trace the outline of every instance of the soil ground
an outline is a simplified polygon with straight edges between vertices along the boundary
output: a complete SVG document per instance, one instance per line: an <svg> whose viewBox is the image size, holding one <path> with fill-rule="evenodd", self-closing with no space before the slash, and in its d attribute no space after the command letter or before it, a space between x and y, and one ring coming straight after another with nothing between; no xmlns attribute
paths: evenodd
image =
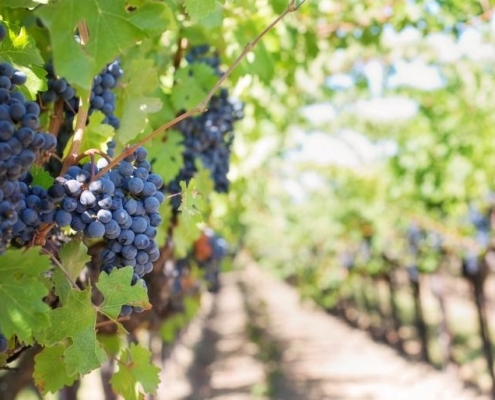
<svg viewBox="0 0 495 400"><path fill-rule="evenodd" d="M438 371L425 364L407 361L386 345L374 342L365 332L353 329L342 321L328 314L310 302L302 303L295 289L271 276L252 263L244 270L223 274L222 287L218 294L205 296L199 314L175 346L163 370L162 381L157 398L163 400L264 400L268 399L281 400L458 400L489 399L471 389L464 387L454 371Z"/></svg>

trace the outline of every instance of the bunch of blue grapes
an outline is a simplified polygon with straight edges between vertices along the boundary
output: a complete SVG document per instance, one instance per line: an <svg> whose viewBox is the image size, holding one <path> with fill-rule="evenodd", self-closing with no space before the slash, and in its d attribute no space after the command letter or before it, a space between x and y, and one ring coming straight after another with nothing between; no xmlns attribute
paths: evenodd
<svg viewBox="0 0 495 400"><path fill-rule="evenodd" d="M197 170L196 162L200 161L204 167L210 170L214 183L214 187L217 192L227 192L229 187L229 181L227 177L230 161L230 156L234 135L234 122L243 118L243 103L229 99L228 89L221 89L218 94L213 96L207 107L207 111L198 116L188 118L177 124L176 129L183 133L185 149L183 153L183 166L178 175L168 186L169 192L174 193L180 192L180 181L189 181ZM220 68L220 59L217 53L211 51L209 45L202 45L192 49L185 59L190 63L207 63L219 77L223 74ZM174 197L171 202L176 210L180 204L180 198Z"/></svg>
<svg viewBox="0 0 495 400"><path fill-rule="evenodd" d="M158 211L166 196L160 191L164 183L160 175L153 173L144 148L140 147L98 179L94 179L95 175L109 164L103 157L96 163L87 163L81 166L71 166L65 175L57 178L55 183L47 192L47 196L57 204L53 212L53 222L60 228L68 227L77 232L81 232L83 237L91 239L104 239L105 246L100 255L101 270L109 273L115 268L131 266L135 269L131 284L145 284L142 277L153 269L153 262L158 260L160 253L156 240L157 228L163 221ZM140 309L124 306L121 315L128 315L132 310L140 312Z"/></svg>
<svg viewBox="0 0 495 400"><path fill-rule="evenodd" d="M39 120L40 108L36 102L27 100L17 88L25 84L27 79L26 75L21 71L14 68L11 64L5 62L0 64L0 254L4 252L12 237L14 225L23 218L21 212L25 202L25 190L22 182L26 177L30 168L37 158L39 154L52 152L57 144L56 138L51 134L39 132L40 126Z"/></svg>
<svg viewBox="0 0 495 400"><path fill-rule="evenodd" d="M120 120L114 115L115 105L115 95L113 91L117 86L119 81L123 74L123 71L120 65L120 61L116 60L105 67L93 80L92 88L90 96L90 102L89 115L96 111L101 111L105 116L103 123L113 126L117 130L120 125ZM41 94L41 99L44 104L53 103L60 99L64 101L64 111L67 122L71 122L78 111L79 101L75 91L65 79L57 77L52 65L48 65L46 69L48 74L48 90Z"/></svg>
<svg viewBox="0 0 495 400"><path fill-rule="evenodd" d="M40 94L40 100L43 105L53 103L57 101L63 101L63 120L58 133L58 141L57 154L61 157L69 140L73 134L74 119L79 109L79 99L76 92L66 80L62 77L57 77L52 65L50 63L46 68L48 75L48 90ZM120 120L114 115L116 98L113 91L117 86L123 74L123 71L118 60L107 65L94 79L90 96L90 102L89 115L96 111L101 111L105 116L102 123L110 125L117 130L120 126ZM59 172L61 167L61 163L55 159L51 159L50 171L55 174Z"/></svg>

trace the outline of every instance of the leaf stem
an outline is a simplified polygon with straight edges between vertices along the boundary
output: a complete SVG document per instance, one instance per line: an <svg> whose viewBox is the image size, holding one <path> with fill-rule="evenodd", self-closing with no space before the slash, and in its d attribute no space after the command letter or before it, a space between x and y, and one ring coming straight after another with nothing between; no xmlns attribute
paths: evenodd
<svg viewBox="0 0 495 400"><path fill-rule="evenodd" d="M52 260L60 269L65 276L67 280L71 283L72 287L80 291L81 290L72 279L68 273L65 269L61 262L56 258L54 254L48 251L44 250L43 250L45 253L49 255Z"/></svg>

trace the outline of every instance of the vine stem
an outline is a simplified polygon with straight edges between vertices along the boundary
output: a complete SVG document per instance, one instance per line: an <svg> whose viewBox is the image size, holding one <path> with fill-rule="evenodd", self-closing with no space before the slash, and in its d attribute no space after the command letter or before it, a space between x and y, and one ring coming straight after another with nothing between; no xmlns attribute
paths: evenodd
<svg viewBox="0 0 495 400"><path fill-rule="evenodd" d="M75 131L73 139L69 153L63 162L62 169L59 175L64 175L70 166L75 164L79 154L79 149L80 149L87 120L89 111L89 98L90 94L89 91L83 101L81 97L78 112L76 122Z"/></svg>
<svg viewBox="0 0 495 400"><path fill-rule="evenodd" d="M291 0L287 8L260 33L256 37L253 41L248 43L243 50L226 71L219 79L203 100L194 108L180 115L158 128L150 134L133 145L126 147L122 153L113 159L113 161L99 172L93 179L99 179L126 157L134 153L138 148L172 127L183 120L198 113L204 112L207 108L208 103L221 86L237 66L267 33L272 29L288 14L297 11L306 0L301 1Z"/></svg>
<svg viewBox="0 0 495 400"><path fill-rule="evenodd" d="M95 328L100 328L104 326L110 325L125 321L130 320L130 316L126 316L122 317L118 317L117 319L113 319L100 322L99 322L95 324ZM104 313L103 315L105 315Z"/></svg>

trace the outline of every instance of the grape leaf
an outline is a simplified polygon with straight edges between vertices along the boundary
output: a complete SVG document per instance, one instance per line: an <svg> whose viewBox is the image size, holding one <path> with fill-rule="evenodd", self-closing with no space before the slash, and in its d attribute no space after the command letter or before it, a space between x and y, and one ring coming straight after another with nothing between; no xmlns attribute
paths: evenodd
<svg viewBox="0 0 495 400"><path fill-rule="evenodd" d="M15 334L21 342L32 345L34 333L49 326L50 322L48 314L50 309L43 299L48 293L48 289L40 279L40 275L51 268L49 256L38 253L40 249L32 248L24 252L17 250L9 250L2 255L2 265L0 271L0 324L3 334L8 338Z"/></svg>
<svg viewBox="0 0 495 400"><path fill-rule="evenodd" d="M206 96L218 80L218 77L210 66L205 63L195 63L177 70L175 77L175 83L171 97L172 103L177 111L191 109L197 106Z"/></svg>
<svg viewBox="0 0 495 400"><path fill-rule="evenodd" d="M16 29L12 24L6 24L9 30L9 34L5 38L0 44L0 58L10 63L27 67L33 65L42 66L44 62L34 40L28 35L25 28Z"/></svg>
<svg viewBox="0 0 495 400"><path fill-rule="evenodd" d="M141 8L129 13L125 11L125 0L97 1L64 0L52 3L39 9L38 14L50 31L55 68L58 74L65 77L72 84L89 90L92 83L92 78L98 74L102 68L139 40L145 38L148 30L140 29L144 19L140 16ZM148 7L142 7L143 16L147 16L147 21L153 34L157 25L167 26L168 15L163 12L150 14ZM89 37L88 43L82 47L74 38L74 31L78 24L83 21L86 23ZM156 10L158 6L153 6Z"/></svg>
<svg viewBox="0 0 495 400"><path fill-rule="evenodd" d="M128 65L124 65L125 73L121 80L121 85L122 89L117 97L118 101L117 105L118 113L121 117L121 126L117 132L116 137L120 144L125 144L134 139L145 128L147 121L147 114L159 111L162 106L160 99L153 97L148 97L146 94L154 91L159 84L157 70L152 60L148 59L133 58ZM144 75L143 71L148 71Z"/></svg>
<svg viewBox="0 0 495 400"><path fill-rule="evenodd" d="M87 254L88 249L86 245L80 241L74 240L68 243L64 244L60 251L59 256L65 271L74 282L85 266L92 258Z"/></svg>
<svg viewBox="0 0 495 400"><path fill-rule="evenodd" d="M135 25L142 29L149 36L163 33L167 29L175 29L175 19L170 8L166 5L161 3L153 2L145 4L138 9L137 12L133 12L130 17L130 21Z"/></svg>
<svg viewBox="0 0 495 400"><path fill-rule="evenodd" d="M34 40L29 36L24 28L20 29L4 21L2 23L6 25L9 31L8 34L0 44L0 59L15 65L16 68L24 72L28 78L24 85L19 86L19 90L28 98L35 99L37 91L46 89L46 72L43 66L44 62Z"/></svg>
<svg viewBox="0 0 495 400"><path fill-rule="evenodd" d="M107 143L114 135L114 128L107 124L102 124L102 122L105 117L103 113L98 111L92 113L89 119L89 123L85 128L83 139L79 151L81 153L91 149L97 149L106 152L107 148ZM63 158L67 157L72 145L73 135L65 147Z"/></svg>
<svg viewBox="0 0 495 400"><path fill-rule="evenodd" d="M47 189L53 185L54 181L53 177L42 167L35 164L33 164L30 169L30 173L33 179L32 181L32 185L37 185L45 189Z"/></svg>
<svg viewBox="0 0 495 400"><path fill-rule="evenodd" d="M157 387L160 381L159 376L160 369L150 362L151 355L150 351L142 347L132 343L129 349L126 349L121 358L119 364L119 370L113 376L110 381L111 385L115 392L121 395L127 400L133 400L144 399L144 393L140 390L135 390L138 383L146 393L155 393Z"/></svg>
<svg viewBox="0 0 495 400"><path fill-rule="evenodd" d="M206 17L210 13L215 10L216 7L215 0L185 0L184 5L187 12L191 19L196 20Z"/></svg>
<svg viewBox="0 0 495 400"><path fill-rule="evenodd" d="M184 137L180 132L173 130L167 132L164 142L161 137L154 140L148 150L149 159L153 161L153 171L161 175L165 183L168 183L174 179L178 174L183 165L183 159L182 154L184 150Z"/></svg>
<svg viewBox="0 0 495 400"><path fill-rule="evenodd" d="M187 226L191 229L196 228L197 224L203 221L202 210L205 204L203 199L203 195L197 189L196 179L192 178L188 185L183 180L180 184L182 191L182 200L178 211L181 211L182 221Z"/></svg>
<svg viewBox="0 0 495 400"><path fill-rule="evenodd" d="M200 237L201 231L196 224L190 224L184 223L183 218L183 214L179 214L177 224L173 230L174 254L177 258L181 258L186 257L191 247L195 241Z"/></svg>
<svg viewBox="0 0 495 400"><path fill-rule="evenodd" d="M3 0L1 5L6 7L13 8L30 8L35 7L40 4L47 4L49 0Z"/></svg>
<svg viewBox="0 0 495 400"><path fill-rule="evenodd" d="M72 289L72 285L71 284L60 268L56 268L53 275L53 281L56 295L58 296L62 304L66 304L69 294Z"/></svg>
<svg viewBox="0 0 495 400"><path fill-rule="evenodd" d="M117 356L121 349L122 345L121 337L116 334L108 334L105 333L97 335L98 340L101 344L107 353L108 354L113 356Z"/></svg>
<svg viewBox="0 0 495 400"><path fill-rule="evenodd" d="M35 363L33 375L36 385L45 395L49 392L54 393L65 386L69 386L77 379L78 375L76 374L70 376L66 373L65 368L61 368L61 365L64 365L64 356L65 346L61 344L51 347L46 347L34 357Z"/></svg>
<svg viewBox="0 0 495 400"><path fill-rule="evenodd" d="M65 361L68 375L79 374L83 375L99 367L107 358L106 354L96 339L95 325L96 321L96 310L91 302L91 288L89 285L84 291L74 290L70 291L65 305L51 311L50 316L52 324L57 329L49 329L44 331L40 337L40 342L46 345L53 345L68 338L72 338L72 343L66 349L64 353Z"/></svg>
<svg viewBox="0 0 495 400"><path fill-rule="evenodd" d="M146 289L142 285L138 284L131 286L131 281L133 273L133 268L129 266L130 267L118 268L113 269L110 274L104 272L100 273L99 280L96 285L102 293L104 297L104 301L100 306L100 310L105 314L115 319L117 318L123 305L138 306L147 310L151 308L151 304L149 303Z"/></svg>
<svg viewBox="0 0 495 400"><path fill-rule="evenodd" d="M28 99L35 100L38 92L47 90L46 71L43 67L32 65L28 68L24 67L25 66L16 65L16 68L20 70L26 74L27 80L25 84L18 87L18 90Z"/></svg>
<svg viewBox="0 0 495 400"><path fill-rule="evenodd" d="M201 166L196 174L195 173L196 184L198 192L202 194L204 198L208 198L214 189L214 182L211 176L211 171L203 166Z"/></svg>

